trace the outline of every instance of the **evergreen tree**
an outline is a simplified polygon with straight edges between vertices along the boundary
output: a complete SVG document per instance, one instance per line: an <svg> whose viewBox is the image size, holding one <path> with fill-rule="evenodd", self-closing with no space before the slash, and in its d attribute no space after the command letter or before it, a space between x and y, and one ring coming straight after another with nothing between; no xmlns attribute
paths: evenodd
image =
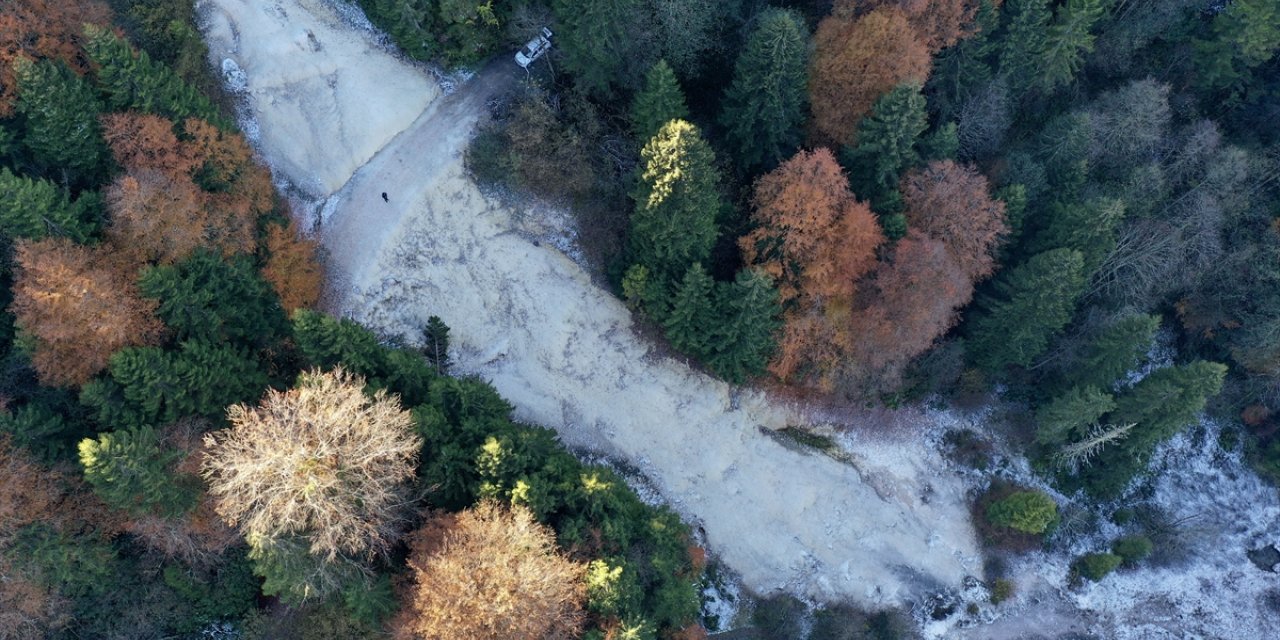
<svg viewBox="0 0 1280 640"><path fill-rule="evenodd" d="M1029 253L1037 253L1058 248L1067 248L1079 251L1083 258L1083 271L1088 277L1098 268L1115 247L1117 229L1124 219L1126 210L1123 201L1112 197L1086 201L1056 202L1049 206L1046 223L1027 245L1025 251Z"/></svg>
<svg viewBox="0 0 1280 640"><path fill-rule="evenodd" d="M708 259L717 236L716 218L723 205L718 189L719 178L712 149L701 136L697 128L682 119L666 123L641 152L643 173L633 196L636 207L631 219L629 242L632 261L646 266L656 281L669 285L681 277L692 264Z"/></svg>
<svg viewBox="0 0 1280 640"><path fill-rule="evenodd" d="M801 17L791 10L769 8L761 13L735 64L733 80L725 96L721 124L725 129L725 138L739 167L746 169L757 167L772 168L791 155L802 142L807 105L807 76L809 35Z"/></svg>
<svg viewBox="0 0 1280 640"><path fill-rule="evenodd" d="M639 85L644 73L659 56L650 19L644 0L553 0L551 7L560 28L556 39L563 56L564 66L580 86L597 95L608 95L618 88L632 88Z"/></svg>
<svg viewBox="0 0 1280 640"><path fill-rule="evenodd" d="M775 349L776 343L775 335L781 324L779 317L781 311L776 290L767 275L752 270L741 270L733 283L719 285L717 295L717 308L722 316L715 324L715 333L711 336L707 364L716 374L733 383L740 383L763 372Z"/></svg>
<svg viewBox="0 0 1280 640"><path fill-rule="evenodd" d="M1118 423L1137 423L1136 427L1120 447L1137 458L1145 460L1158 444L1172 436L1195 420L1197 414L1203 411L1208 399L1220 392L1228 368L1222 364L1198 360L1188 364L1164 368L1150 374L1117 399L1117 407L1111 417Z"/></svg>
<svg viewBox="0 0 1280 640"><path fill-rule="evenodd" d="M1057 397L1035 411L1037 424L1035 438L1038 443L1046 445L1055 445L1065 443L1073 437L1082 434L1102 417L1116 408L1116 403L1112 396L1093 386L1078 386Z"/></svg>
<svg viewBox="0 0 1280 640"><path fill-rule="evenodd" d="M970 98L975 90L991 80L995 74L988 60L997 49L999 43L990 36L999 26L999 9L996 0L980 0L973 26L976 33L937 53L927 86L930 106L937 112L940 120L947 121L957 117L963 104Z"/></svg>
<svg viewBox="0 0 1280 640"><path fill-rule="evenodd" d="M179 351L167 352L155 347L127 348L112 356L108 378L93 381L82 389L81 402L94 410L100 424L118 429L168 423L189 415L219 420L228 405L258 398L267 387L267 378L253 358L229 345L197 340L182 343Z"/></svg>
<svg viewBox="0 0 1280 640"><path fill-rule="evenodd" d="M194 507L198 488L175 477L170 468L183 455L181 451L163 450L154 430L148 427L117 431L82 440L79 445L79 456L86 480L93 486L96 493L110 506L137 514L152 513L169 516L180 515Z"/></svg>
<svg viewBox="0 0 1280 640"><path fill-rule="evenodd" d="M1051 497L1040 491L1020 491L994 502L988 508L986 514L988 521L995 526L1007 528L1023 533L1037 535L1044 533L1058 518L1057 506Z"/></svg>
<svg viewBox="0 0 1280 640"><path fill-rule="evenodd" d="M1052 17L1049 0L1007 0L1001 9L1002 14L1008 14L1007 26L999 54L1000 70L1003 75L1009 78L1010 84L1020 91L1036 86L1038 81L1040 53L1045 47L1046 30Z"/></svg>
<svg viewBox="0 0 1280 640"><path fill-rule="evenodd" d="M294 313L293 320L294 340L305 360L310 366L328 369L341 365L353 372L370 378L383 374L387 368L387 352L379 343L377 336L359 324L348 319L340 320L313 310L303 309Z"/></svg>
<svg viewBox="0 0 1280 640"><path fill-rule="evenodd" d="M51 464L64 459L72 450L79 437L87 430L83 424L73 420L54 410L46 402L30 402L13 411L0 413L0 432L10 434L14 443L26 449L45 462Z"/></svg>
<svg viewBox="0 0 1280 640"><path fill-rule="evenodd" d="M928 127L926 103L919 84L901 84L877 100L871 114L860 122L855 146L845 148L841 159L849 174L854 193L871 201L873 209L882 213L894 213L900 200L897 191L902 172L921 161L916 146L920 136Z"/></svg>
<svg viewBox="0 0 1280 640"><path fill-rule="evenodd" d="M991 372L998 372L1008 365L1029 366L1047 347L1052 336L1069 322L1078 299L1087 282L1083 273L1083 258L1079 251L1071 249L1056 249L1035 255L1025 263L1004 274L996 283L994 296L983 299L970 327L969 351L978 365Z"/></svg>
<svg viewBox="0 0 1280 640"><path fill-rule="evenodd" d="M1080 361L1068 376L1074 385L1092 385L1102 388L1106 388L1135 368L1150 349L1156 332L1160 324L1160 317L1152 315L1129 315L1116 322L1091 341Z"/></svg>
<svg viewBox="0 0 1280 640"><path fill-rule="evenodd" d="M288 322L274 291L261 277L248 259L244 257L226 259L216 254L200 251L178 265L153 267L145 271L139 281L139 287L144 297L158 300L157 314L174 333L179 341L199 339L263 348L275 343L288 333Z"/></svg>
<svg viewBox="0 0 1280 640"><path fill-rule="evenodd" d="M1250 71L1273 57L1280 45L1280 4L1275 0L1233 0L1217 13L1213 21L1211 39L1195 41L1197 82L1205 89L1218 90L1241 84L1249 78Z"/></svg>
<svg viewBox="0 0 1280 640"><path fill-rule="evenodd" d="M1037 51L1035 85L1046 92L1071 83L1084 61L1084 55L1092 51L1095 39L1091 31L1105 12L1103 0L1069 0L1056 8L1054 20L1047 30L1042 47Z"/></svg>
<svg viewBox="0 0 1280 640"><path fill-rule="evenodd" d="M217 107L194 86L186 84L184 80L165 65L155 61L144 51L135 51L128 41L115 35L111 30L95 25L86 25L84 49L89 58L98 66L97 77L98 83L107 96L109 108L114 111L130 110L158 114L177 122L193 117L204 120L226 131L233 128L232 122L222 116Z"/></svg>
<svg viewBox="0 0 1280 640"><path fill-rule="evenodd" d="M435 369L437 374L445 375L452 364L448 354L449 346L449 327L437 316L433 315L428 318L427 324L423 330L423 354Z"/></svg>
<svg viewBox="0 0 1280 640"><path fill-rule="evenodd" d="M46 60L34 62L22 57L15 64L19 97L16 110L24 117L25 128L23 142L35 161L47 175L57 176L63 182L84 186L94 184L102 175L109 158L98 120L102 107L88 82L77 76L62 63Z"/></svg>
<svg viewBox="0 0 1280 640"><path fill-rule="evenodd" d="M671 312L667 315L664 325L666 336L676 348L696 358L705 357L713 326L714 313L712 296L714 289L714 281L699 262L689 268L677 290L673 299Z"/></svg>
<svg viewBox="0 0 1280 640"><path fill-rule="evenodd" d="M670 120L687 120L689 115L684 96L674 72L665 60L660 60L647 72L644 89L637 93L632 105L631 116L632 131L635 138L642 145L648 143L661 129Z"/></svg>
<svg viewBox="0 0 1280 640"><path fill-rule="evenodd" d="M24 239L39 240L49 236L64 236L78 243L86 243L97 231L97 219L100 214L101 201L95 192L85 192L74 204L69 197L52 182L27 178L15 175L8 168L0 167L0 234L10 239Z"/></svg>

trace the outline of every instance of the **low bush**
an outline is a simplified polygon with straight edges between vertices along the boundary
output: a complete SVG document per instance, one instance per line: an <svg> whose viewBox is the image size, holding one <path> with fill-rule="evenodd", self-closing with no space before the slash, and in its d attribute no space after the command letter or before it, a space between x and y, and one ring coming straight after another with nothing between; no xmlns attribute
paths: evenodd
<svg viewBox="0 0 1280 640"><path fill-rule="evenodd" d="M993 525L1032 535L1044 534L1058 518L1057 505L1049 496L1039 491L1019 491L990 505L986 511L987 520Z"/></svg>
<svg viewBox="0 0 1280 640"><path fill-rule="evenodd" d="M1091 553L1080 557L1073 564L1073 571L1078 575L1095 582L1099 581L1120 566L1124 559L1119 556L1111 553Z"/></svg>
<svg viewBox="0 0 1280 640"><path fill-rule="evenodd" d="M1150 556L1153 550L1153 543L1149 538L1143 535L1133 535L1117 539L1112 546L1112 553L1122 558L1125 566L1133 566Z"/></svg>

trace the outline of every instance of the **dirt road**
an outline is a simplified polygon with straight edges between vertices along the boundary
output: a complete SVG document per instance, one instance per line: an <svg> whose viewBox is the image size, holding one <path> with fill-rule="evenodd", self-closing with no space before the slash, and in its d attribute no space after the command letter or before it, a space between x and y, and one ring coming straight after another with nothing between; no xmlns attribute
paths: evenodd
<svg viewBox="0 0 1280 640"><path fill-rule="evenodd" d="M556 225L555 211L513 211L484 196L463 172L462 153L487 100L521 73L513 64L493 64L451 95L430 101L410 123L397 113L420 98L417 82L399 79L399 74L423 74L370 47L355 46L369 35L348 23L314 17L332 9L320 0L279 0L263 3L308 24L307 47L287 51L243 36L256 14L245 9L248 0L206 0L222 27L207 32L215 58L226 56L247 73L250 110L263 131L261 150L278 175L296 183L334 183L346 172L350 180L327 200L321 238L330 255L332 311L353 317L389 335L415 336L429 315L439 315L452 327L460 370L486 377L517 407L517 418L555 428L566 442L623 459L643 471L675 508L705 529L709 546L755 590L764 592L783 587L823 599L852 598L868 604L899 603L928 589L956 585L980 563L959 481L947 475L933 448L912 437L865 438L853 446L853 465L786 449L760 431L796 423L796 415L752 390L733 388L655 353L633 330L629 312L558 249L529 239L530 229ZM294 55L334 76L329 82L296 82L288 95L254 91L254 74L297 65ZM347 149L379 148L363 163L334 152L332 137L314 122L336 122ZM372 69L395 76L357 82ZM291 131L287 139L267 138L276 128ZM287 97L291 109L272 107ZM362 135L372 120L384 124Z"/></svg>

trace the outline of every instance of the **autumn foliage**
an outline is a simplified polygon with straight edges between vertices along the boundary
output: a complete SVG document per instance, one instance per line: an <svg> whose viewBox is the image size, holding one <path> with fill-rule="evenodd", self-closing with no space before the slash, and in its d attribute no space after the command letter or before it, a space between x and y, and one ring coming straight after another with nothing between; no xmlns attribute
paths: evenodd
<svg viewBox="0 0 1280 640"><path fill-rule="evenodd" d="M909 225L944 243L964 275L975 281L991 275L995 266L994 250L1000 240L1008 231L1005 219L1005 203L990 198L987 179L974 168L946 160L932 163L923 168L910 173L902 180L902 191Z"/></svg>
<svg viewBox="0 0 1280 640"><path fill-rule="evenodd" d="M89 70L89 63L78 48L85 23L110 25L112 14L106 3L95 0L6 0L0 4L0 119L13 115L16 90L13 62L20 57L34 59L49 58L63 61L81 75Z"/></svg>
<svg viewBox="0 0 1280 640"><path fill-rule="evenodd" d="M315 240L300 235L295 224L291 222L288 226L274 224L269 227L266 240L268 256L267 262L262 271L263 278L271 285L278 295L285 311L291 313L296 309L310 307L318 300L323 286L324 272L317 255L318 246Z"/></svg>
<svg viewBox="0 0 1280 640"><path fill-rule="evenodd" d="M60 237L33 242L20 242L16 248L16 277L12 310L21 329L33 338L32 363L43 383L61 386L82 384L107 366L110 355L125 347L152 344L164 328L153 314L156 302L140 298L135 283L136 273L133 266L106 248L80 246Z"/></svg>
<svg viewBox="0 0 1280 640"><path fill-rule="evenodd" d="M410 537L411 554L408 561L415 581L408 607L399 624L404 637L425 640L451 640L461 638L477 640L570 640L577 637L584 620L582 605L585 598L584 567L557 554L554 531L536 522L525 507L508 508L492 501L485 501L459 514L438 516Z"/></svg>
<svg viewBox="0 0 1280 640"><path fill-rule="evenodd" d="M810 86L814 139L822 144L839 146L852 143L859 123L871 110L877 98L894 87L907 82L924 83L928 76L931 62L929 49L901 10L895 7L884 7L857 18L832 15L821 22L815 35L815 49L810 68Z"/></svg>
<svg viewBox="0 0 1280 640"><path fill-rule="evenodd" d="M933 53L950 46L972 34L973 20L980 4L979 0L837 0L833 14L848 15L881 7L896 7L906 16L922 43Z"/></svg>
<svg viewBox="0 0 1280 640"><path fill-rule="evenodd" d="M784 308L784 326L778 349L769 369L784 381L792 378L803 368L802 377L815 379L821 387L830 385L830 374L847 351L850 338L846 323L856 282L875 265L875 251L885 239L869 207L855 198L848 185L848 179L829 150L823 148L810 152L802 151L756 182L753 221L759 226L740 241L745 260L774 277Z"/></svg>

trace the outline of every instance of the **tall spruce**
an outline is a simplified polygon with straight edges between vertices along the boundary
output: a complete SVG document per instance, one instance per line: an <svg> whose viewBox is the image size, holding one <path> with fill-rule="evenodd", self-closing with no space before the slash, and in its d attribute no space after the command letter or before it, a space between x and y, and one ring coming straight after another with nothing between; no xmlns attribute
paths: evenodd
<svg viewBox="0 0 1280 640"><path fill-rule="evenodd" d="M644 0L553 0L551 8L558 24L557 45L561 51L564 66L580 87L598 95L610 95L619 89L633 89L639 86L644 74L659 56L654 40L653 25Z"/></svg>
<svg viewBox="0 0 1280 640"><path fill-rule="evenodd" d="M641 152L642 175L633 195L636 207L631 219L629 242L632 262L646 266L657 282L673 285L693 263L706 261L718 235L716 218L723 205L718 189L719 177L712 149L693 125L683 120L667 122Z"/></svg>
<svg viewBox="0 0 1280 640"><path fill-rule="evenodd" d="M14 175L8 168L0 167L0 234L9 239L25 239L38 240L51 236L63 236L79 243L86 243L98 231L97 219L100 214L101 201L95 192L87 192L74 202L55 183Z"/></svg>
<svg viewBox="0 0 1280 640"><path fill-rule="evenodd" d="M1111 419L1118 423L1137 423L1136 427L1122 444L1122 449L1143 460L1159 444L1193 422L1197 414L1204 410L1208 399L1220 392L1227 370L1226 366L1219 363L1198 360L1188 364L1169 367L1155 371L1140 381L1128 392L1119 397Z"/></svg>
<svg viewBox="0 0 1280 640"><path fill-rule="evenodd" d="M1115 409L1116 405L1114 398L1110 395L1093 386L1082 386L1072 388L1036 410L1035 416L1037 424L1035 438L1038 443L1046 445L1056 445L1064 443L1076 436L1082 435L1103 416Z"/></svg>
<svg viewBox="0 0 1280 640"><path fill-rule="evenodd" d="M440 317L433 315L428 318L427 323L423 330L423 342L422 351L424 356L434 368L437 374L446 375L452 363L449 356L449 328Z"/></svg>
<svg viewBox="0 0 1280 640"><path fill-rule="evenodd" d="M631 114L632 133L640 145L647 144L661 129L663 125L672 120L688 120L689 112L684 95L674 72L665 60L660 60L647 72L644 89L637 93L632 105Z"/></svg>
<svg viewBox="0 0 1280 640"><path fill-rule="evenodd" d="M672 301L671 310L664 322L665 334L674 346L683 352L698 358L706 357L712 332L715 325L714 319L713 296L715 283L699 262L689 268L676 291Z"/></svg>
<svg viewBox="0 0 1280 640"><path fill-rule="evenodd" d="M158 300L157 314L176 335L177 340L202 339L261 348L272 345L288 334L288 322L274 290L261 277L250 261L245 257L226 258L202 250L178 265L154 267L145 271L139 281L139 287L144 297Z"/></svg>
<svg viewBox="0 0 1280 640"><path fill-rule="evenodd" d="M809 34L802 18L791 10L770 8L761 13L735 64L733 80L725 96L720 123L725 129L725 138L739 167L746 169L758 167L770 169L792 155L803 140L807 106L807 70L809 62Z"/></svg>
<svg viewBox="0 0 1280 640"><path fill-rule="evenodd" d="M1100 198L1096 200L1056 202L1050 205L1047 212L1045 226L1033 237L1024 250L1030 254L1058 248L1067 248L1079 251L1083 259L1083 271L1088 277L1098 268L1115 247L1117 231L1126 214L1125 202L1115 198Z"/></svg>
<svg viewBox="0 0 1280 640"><path fill-rule="evenodd" d="M1078 365L1073 368L1070 378L1073 383L1079 385L1092 385L1102 388L1107 388L1136 367L1151 348L1155 334L1160 324L1160 317L1153 315L1130 315L1119 320L1103 331L1089 343Z"/></svg>
<svg viewBox="0 0 1280 640"><path fill-rule="evenodd" d="M17 109L25 124L23 143L43 172L61 182L81 186L93 185L102 177L108 162L108 154L98 119L102 108L90 83L76 75L62 63L46 59L34 62L21 57L15 64L18 89Z"/></svg>
<svg viewBox="0 0 1280 640"><path fill-rule="evenodd" d="M1009 365L1028 366L1048 347L1050 339L1069 322L1086 283L1081 253L1072 249L1055 249L1034 256L1025 263L1004 274L996 283L994 295L981 300L979 310L971 322L969 350L975 363L991 372L999 372Z"/></svg>
<svg viewBox="0 0 1280 640"><path fill-rule="evenodd" d="M719 285L717 293L717 308L721 316L716 323L716 330L710 341L710 351L706 363L716 374L733 383L740 383L763 372L776 347L776 333L782 324L779 318L781 312L777 291L768 276L756 270L745 269L740 271L733 283Z"/></svg>
<svg viewBox="0 0 1280 640"><path fill-rule="evenodd" d="M180 515L194 507L198 491L198 484L183 481L170 471L172 465L183 456L182 452L163 449L155 432L150 426L101 434L94 438L86 438L78 444L79 457L85 478L100 498L110 506L136 514L152 513L168 516Z"/></svg>
<svg viewBox="0 0 1280 640"><path fill-rule="evenodd" d="M881 213L893 213L899 209L901 200L897 190L902 173L921 161L916 146L922 133L929 127L926 103L919 84L908 83L900 85L877 100L871 114L860 122L855 146L845 148L841 157L842 163L848 170L854 194L871 201L874 210Z"/></svg>

